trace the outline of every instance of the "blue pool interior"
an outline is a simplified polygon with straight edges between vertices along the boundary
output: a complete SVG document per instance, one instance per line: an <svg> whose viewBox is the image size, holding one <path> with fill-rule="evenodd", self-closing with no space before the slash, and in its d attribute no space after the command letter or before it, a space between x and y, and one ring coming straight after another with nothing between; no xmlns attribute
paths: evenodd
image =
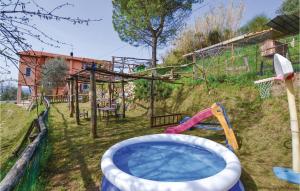
<svg viewBox="0 0 300 191"><path fill-rule="evenodd" d="M114 154L113 161L116 166L121 170L129 174L140 178L157 181L170 181L175 182L190 181L205 178L216 174L224 169L226 165L226 163L223 158L212 152L202 147L179 143L171 142L143 142L129 145L120 149Z"/></svg>
<svg viewBox="0 0 300 191"><path fill-rule="evenodd" d="M209 151L203 147L180 143L159 141L157 142L145 142L132 144L117 150L113 157L113 162L120 170L137 177L150 180L161 181L188 181L200 179L212 176L225 168L226 164L223 158L214 153ZM113 184L104 176L102 176L101 191L123 191ZM243 183L239 180L233 187L227 191L244 191Z"/></svg>

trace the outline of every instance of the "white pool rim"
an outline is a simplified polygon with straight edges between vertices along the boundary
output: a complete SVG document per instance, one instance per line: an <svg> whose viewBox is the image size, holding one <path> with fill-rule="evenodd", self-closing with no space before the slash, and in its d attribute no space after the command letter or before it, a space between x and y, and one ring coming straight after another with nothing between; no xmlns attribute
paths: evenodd
<svg viewBox="0 0 300 191"><path fill-rule="evenodd" d="M197 191L223 191L228 190L234 186L239 180L241 173L241 165L239 160L234 153L224 146L213 141L203 138L194 136L178 134L156 134L152 135L149 135L132 138L118 143L109 148L104 154L101 161L101 169L105 177L114 185L118 188L123 191ZM199 146L204 148L214 153L223 158L226 163L225 168L221 171L214 175L206 178L191 181L179 182L163 182L144 179L130 175L119 169L113 162L113 157L116 151L122 148L132 144L144 142L155 142L158 141L164 141L188 144Z"/></svg>

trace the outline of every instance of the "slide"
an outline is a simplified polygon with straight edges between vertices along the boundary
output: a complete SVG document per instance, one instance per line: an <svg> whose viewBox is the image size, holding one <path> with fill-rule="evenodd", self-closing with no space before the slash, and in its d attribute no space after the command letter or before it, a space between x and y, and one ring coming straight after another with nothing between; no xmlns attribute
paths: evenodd
<svg viewBox="0 0 300 191"><path fill-rule="evenodd" d="M199 123L208 118L212 116L213 116L212 109L210 108L208 108L204 110L199 112L194 116L185 122L174 127L170 127L164 132L168 133L173 134L181 133L187 130L188 130Z"/></svg>
<svg viewBox="0 0 300 191"><path fill-rule="evenodd" d="M237 150L238 148L238 144L233 129L230 124L229 119L226 113L225 109L221 104L217 103L214 103L211 108L208 108L202 111L201 111L191 118L185 122L176 126L167 128L164 133L175 134L181 133L188 130L199 123L210 117L214 116L217 118L221 125L224 131L224 133L226 137L227 142L231 147L232 149Z"/></svg>

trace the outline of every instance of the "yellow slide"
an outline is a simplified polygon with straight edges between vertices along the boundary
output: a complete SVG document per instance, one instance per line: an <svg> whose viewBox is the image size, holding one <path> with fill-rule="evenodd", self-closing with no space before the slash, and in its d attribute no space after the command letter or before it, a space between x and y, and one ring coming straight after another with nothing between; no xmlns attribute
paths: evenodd
<svg viewBox="0 0 300 191"><path fill-rule="evenodd" d="M227 118L225 110L224 110L220 104L214 103L211 108L213 115L217 118L221 125L224 130L225 135L229 145L235 150L236 150L239 148L236 137L235 136L233 129L229 126L229 122Z"/></svg>

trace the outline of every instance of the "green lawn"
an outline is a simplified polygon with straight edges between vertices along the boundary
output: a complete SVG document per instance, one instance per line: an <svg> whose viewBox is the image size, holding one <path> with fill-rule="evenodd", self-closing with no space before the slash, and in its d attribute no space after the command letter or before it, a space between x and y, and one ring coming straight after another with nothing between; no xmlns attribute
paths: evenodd
<svg viewBox="0 0 300 191"><path fill-rule="evenodd" d="M221 86L216 94L204 97L205 93L201 91L201 87L196 87L192 92L188 89L178 90L177 94L173 101L157 104L161 113L165 107L170 111L180 108L185 111L191 114L198 110L203 109L203 105L209 106L214 99L224 100L226 106L239 140L241 148L237 154L243 166L242 180L247 190L295 190L299 190L296 186L277 179L273 174L272 169L273 166L291 166L290 130L288 122L287 103L284 98L272 98L268 100L262 101L256 98L257 94L253 92L255 89L247 88L241 90L233 88L231 92L223 93L224 89ZM52 150L52 154L46 168L42 173L41 184L48 190L98 190L102 176L99 165L102 154L111 146L116 143L125 139L137 136L164 132L161 128L150 129L147 118L138 116L146 112L138 106L133 111L135 112L129 112L129 117L123 121L100 122L97 129L99 138L93 140L90 136L90 127L89 120L82 120L80 125L76 125L74 117L70 119L67 104L51 104L49 137ZM222 133L218 133L199 130L193 130L186 133L198 136L205 137L218 142L223 143L225 138ZM174 100L178 100L180 104L174 105L170 108L170 103L174 104ZM80 108L88 108L88 104L86 104ZM236 91L242 92L237 95ZM179 97L178 92L183 96Z"/></svg>
<svg viewBox="0 0 300 191"><path fill-rule="evenodd" d="M30 112L23 108L15 104L9 103L0 104L0 119L1 117L0 126L0 138L1 142L0 147L0 166L1 171L0 174L0 179L2 179L7 172L14 163L16 159L12 154L15 149L19 146L25 133L29 127L33 119L36 118L36 111L35 109Z"/></svg>

